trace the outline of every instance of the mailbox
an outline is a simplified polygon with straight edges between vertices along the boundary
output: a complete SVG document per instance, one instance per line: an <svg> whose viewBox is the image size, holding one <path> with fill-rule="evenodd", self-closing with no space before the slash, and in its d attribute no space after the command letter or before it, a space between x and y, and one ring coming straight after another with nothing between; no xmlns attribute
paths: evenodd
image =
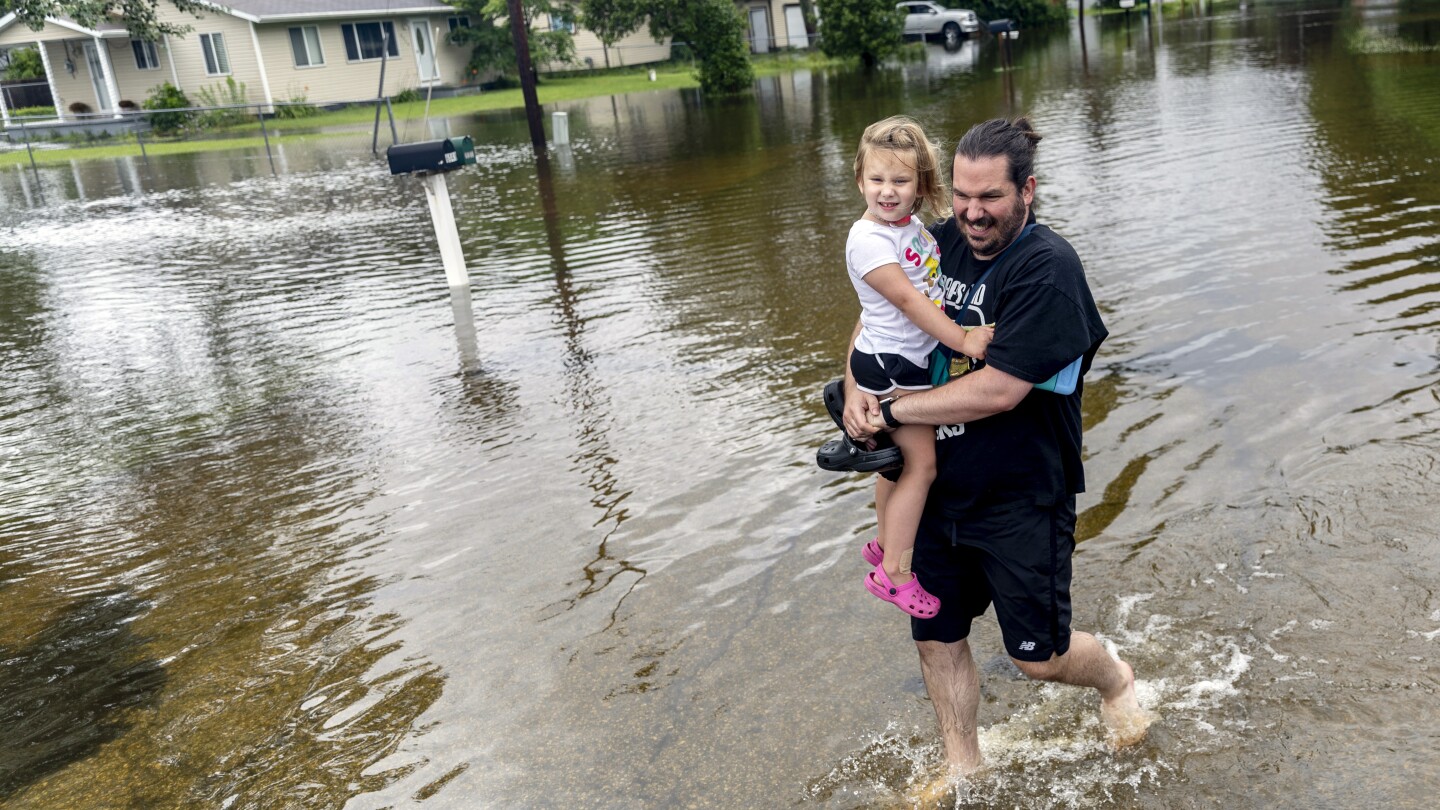
<svg viewBox="0 0 1440 810"><path fill-rule="evenodd" d="M454 171L465 165L456 144L450 139L437 140L403 144L394 144L387 148L387 158L392 175ZM470 163L474 163L474 152L472 144L469 149ZM468 136L463 142L469 142Z"/></svg>
<svg viewBox="0 0 1440 810"><path fill-rule="evenodd" d="M456 149L461 165L475 165L477 161L474 143L471 137L467 135L453 136L450 140Z"/></svg>
<svg viewBox="0 0 1440 810"><path fill-rule="evenodd" d="M1012 19L998 19L987 22L988 30L992 35L1000 36L1014 32L1018 32L1018 28Z"/></svg>

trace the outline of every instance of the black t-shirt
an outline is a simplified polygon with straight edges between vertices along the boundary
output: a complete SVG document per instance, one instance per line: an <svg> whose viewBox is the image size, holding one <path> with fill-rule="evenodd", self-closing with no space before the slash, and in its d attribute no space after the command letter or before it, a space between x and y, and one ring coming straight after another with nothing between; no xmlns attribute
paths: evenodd
<svg viewBox="0 0 1440 810"><path fill-rule="evenodd" d="M1088 370L1094 355L1108 334L1088 287L1081 262L1071 245L1044 225L1037 225L1027 237L1012 245L972 298L961 325L995 324L995 335L983 363L1033 384L1043 382L1083 354L1082 373ZM952 514L974 507L1033 498L1037 504L1050 505L1085 488L1081 456L1081 409L1082 381L1071 396L1033 389L1014 409L962 425L937 427L937 477L930 494L930 506ZM946 311L952 318L969 289L994 262L975 259L953 217L930 227L941 248L940 278Z"/></svg>

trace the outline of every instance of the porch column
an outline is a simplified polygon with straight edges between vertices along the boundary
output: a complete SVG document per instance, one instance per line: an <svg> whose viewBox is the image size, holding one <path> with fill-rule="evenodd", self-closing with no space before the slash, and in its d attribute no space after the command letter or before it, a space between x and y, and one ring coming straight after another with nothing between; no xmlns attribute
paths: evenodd
<svg viewBox="0 0 1440 810"><path fill-rule="evenodd" d="M120 98L118 85L115 79L107 44L98 36L93 38L102 69L103 77L111 99L113 117L122 118L119 107Z"/></svg>
<svg viewBox="0 0 1440 810"><path fill-rule="evenodd" d="M62 99L57 91L52 64L49 58L46 43L38 40L35 45L41 56L47 80L47 84L52 96L52 101L55 107L57 121L65 121L65 111Z"/></svg>
<svg viewBox="0 0 1440 810"><path fill-rule="evenodd" d="M5 95L2 89L0 92L0 121L7 129L11 121L10 120L8 106L5 101Z"/></svg>
<svg viewBox="0 0 1440 810"><path fill-rule="evenodd" d="M268 78L264 59L261 49L257 31L254 22L249 22L249 29L254 53L260 77L266 105L270 112L274 113L273 98Z"/></svg>
<svg viewBox="0 0 1440 810"><path fill-rule="evenodd" d="M172 76L172 83L175 88L183 90L181 86L176 67L170 38L168 34L163 37L166 53Z"/></svg>

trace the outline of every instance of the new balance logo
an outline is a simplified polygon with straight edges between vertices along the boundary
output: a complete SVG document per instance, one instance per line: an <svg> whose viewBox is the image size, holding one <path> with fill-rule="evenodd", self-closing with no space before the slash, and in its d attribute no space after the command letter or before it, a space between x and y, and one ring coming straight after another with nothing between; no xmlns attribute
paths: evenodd
<svg viewBox="0 0 1440 810"><path fill-rule="evenodd" d="M1023 651L1033 651L1036 647L1036 643L1032 641L1024 641L1019 644L1019 649Z"/></svg>

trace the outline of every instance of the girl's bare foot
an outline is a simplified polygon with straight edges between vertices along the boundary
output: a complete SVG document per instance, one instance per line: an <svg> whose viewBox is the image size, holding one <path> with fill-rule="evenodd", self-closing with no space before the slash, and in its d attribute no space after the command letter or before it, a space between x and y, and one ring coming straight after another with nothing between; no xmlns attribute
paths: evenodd
<svg viewBox="0 0 1440 810"><path fill-rule="evenodd" d="M1144 709L1139 705L1135 689L1135 679L1132 666L1122 660L1116 659L1126 678L1124 687L1116 694L1109 697L1102 697L1101 716L1107 731L1107 741L1116 749L1133 745L1144 739L1150 725L1157 719L1157 715Z"/></svg>

